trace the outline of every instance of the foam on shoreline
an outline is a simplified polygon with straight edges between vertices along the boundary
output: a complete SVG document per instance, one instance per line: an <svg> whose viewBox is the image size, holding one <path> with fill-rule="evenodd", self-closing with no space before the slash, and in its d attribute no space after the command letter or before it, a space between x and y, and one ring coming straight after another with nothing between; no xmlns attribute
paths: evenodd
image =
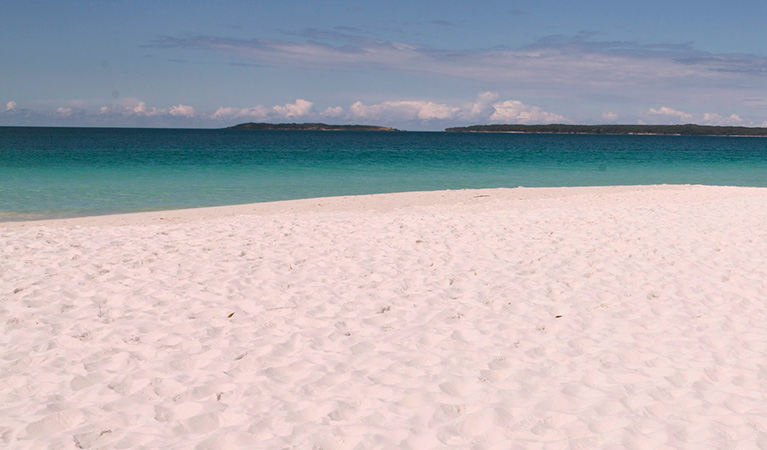
<svg viewBox="0 0 767 450"><path fill-rule="evenodd" d="M333 198L0 225L0 444L5 448L402 448L706 448L767 446L766 403L767 299L767 189L693 186L649 186L448 191Z"/></svg>

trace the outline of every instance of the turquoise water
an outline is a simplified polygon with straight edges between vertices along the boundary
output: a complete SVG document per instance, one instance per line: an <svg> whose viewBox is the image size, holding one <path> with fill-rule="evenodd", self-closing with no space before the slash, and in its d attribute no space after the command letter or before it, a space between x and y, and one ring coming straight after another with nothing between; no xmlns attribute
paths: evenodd
<svg viewBox="0 0 767 450"><path fill-rule="evenodd" d="M464 188L658 184L691 184L767 186L767 138L497 134L408 132L304 132L225 130L28 128L0 128L0 220L60 217L260 202L324 196Z"/></svg>

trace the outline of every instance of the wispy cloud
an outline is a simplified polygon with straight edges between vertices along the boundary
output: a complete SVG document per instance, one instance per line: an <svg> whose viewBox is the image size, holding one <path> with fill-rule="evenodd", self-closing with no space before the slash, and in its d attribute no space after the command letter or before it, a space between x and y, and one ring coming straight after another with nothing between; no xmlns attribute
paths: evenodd
<svg viewBox="0 0 767 450"><path fill-rule="evenodd" d="M694 49L691 43L660 43L648 44L630 41L598 41L599 33L583 32L573 36L550 35L522 48L496 48L461 50L436 48L417 44L372 39L348 31L307 29L295 35L306 39L294 41L258 38L247 40L213 36L167 37L156 40L150 45L159 48L205 49L229 54L254 63L325 69L367 70L371 67L396 71L423 72L496 82L502 81L520 88L545 85L568 89L574 86L586 87L598 85L602 87L652 84L654 86L704 84L727 77L760 76L767 74L767 58L755 55L735 54L714 54Z"/></svg>
<svg viewBox="0 0 767 450"><path fill-rule="evenodd" d="M450 21L442 20L435 20L428 22L431 24L445 27L449 27L454 28L458 26L456 23Z"/></svg>
<svg viewBox="0 0 767 450"><path fill-rule="evenodd" d="M306 28L296 32L294 31L284 31L283 33L290 36L295 36L307 38L317 41L336 41L357 43L361 43L370 38L365 38L365 31L350 27L337 27L327 30L328 29Z"/></svg>
<svg viewBox="0 0 767 450"><path fill-rule="evenodd" d="M14 101L9 101L6 103L5 110L5 111L9 111L8 112L16 110L17 107L17 103Z"/></svg>
<svg viewBox="0 0 767 450"><path fill-rule="evenodd" d="M203 50L235 57L236 63L267 66L383 74L387 72L416 77L421 82L435 77L460 87L468 80L484 89L505 93L514 100L546 99L548 104L559 104L557 114L580 123L618 120L600 117L599 110L620 113L621 120L631 123L641 120L660 121L692 121L680 116L647 113L648 105L679 104L678 110L701 116L704 111L736 110L743 116L752 115L767 118L762 105L752 99L762 99L767 88L767 57L756 55L706 52L698 49L691 43L652 43L603 39L599 32L586 31L572 35L549 35L525 46L464 49L441 48L410 42L375 39L359 30L334 28L329 30L306 29L290 34L290 39L240 39L211 36L167 37L156 40L152 45L159 48ZM371 105L361 99L362 105L355 109L372 117L375 111L384 111L401 116L422 117L450 116L456 120L466 119L466 105L450 105L460 110L439 109L430 114L431 105L421 112L421 106L411 103ZM507 115L493 111L486 116L500 119L558 121L559 117L538 115L531 111L518 111L513 104L503 109ZM398 93L391 91L382 94L394 99ZM413 102L418 100L406 99L389 102Z"/></svg>

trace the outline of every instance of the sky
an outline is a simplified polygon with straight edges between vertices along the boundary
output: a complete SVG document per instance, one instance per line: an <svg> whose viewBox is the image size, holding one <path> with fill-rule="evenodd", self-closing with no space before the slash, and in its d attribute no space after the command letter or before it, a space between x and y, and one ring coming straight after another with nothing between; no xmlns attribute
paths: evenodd
<svg viewBox="0 0 767 450"><path fill-rule="evenodd" d="M554 0L473 2L445 0L399 1L188 0L183 2L131 0L68 1L0 0L0 126L192 127L219 128L243 122L361 124L390 126L407 130L440 130L446 127L493 123L652 124L695 123L713 125L767 126L767 26L767 2L751 0L641 1Z"/></svg>

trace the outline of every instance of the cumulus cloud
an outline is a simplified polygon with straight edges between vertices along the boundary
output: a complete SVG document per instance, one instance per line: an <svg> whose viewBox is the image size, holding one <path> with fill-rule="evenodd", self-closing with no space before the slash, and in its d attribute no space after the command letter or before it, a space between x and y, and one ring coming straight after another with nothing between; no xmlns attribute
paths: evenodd
<svg viewBox="0 0 767 450"><path fill-rule="evenodd" d="M186 105L180 104L170 108L168 112L170 115L174 116L193 117L196 112L194 107Z"/></svg>
<svg viewBox="0 0 767 450"><path fill-rule="evenodd" d="M313 103L303 99L298 99L293 103L288 103L284 105L275 105L270 108L260 105L247 108L223 107L219 107L209 118L219 120L225 119L246 118L254 120L278 120L291 119L309 116L312 111ZM327 112L333 112L333 108L328 108ZM343 113L343 108L340 112Z"/></svg>
<svg viewBox="0 0 767 450"><path fill-rule="evenodd" d="M14 101L8 101L6 104L5 111L10 112L16 110L17 106L17 103Z"/></svg>
<svg viewBox="0 0 767 450"><path fill-rule="evenodd" d="M737 114L732 114L729 116L722 116L718 114L714 113L705 113L703 119L702 124L708 125L723 126L740 126L753 125L749 123L748 124Z"/></svg>
<svg viewBox="0 0 767 450"><path fill-rule="evenodd" d="M493 113L494 111L492 104L500 97L496 92L491 92L484 92L478 95L477 99L472 103L466 105L460 115L464 119L470 120L482 117L486 117Z"/></svg>
<svg viewBox="0 0 767 450"><path fill-rule="evenodd" d="M648 112L649 114L654 115L665 116L676 117L682 120L691 120L693 117L693 115L685 112L674 109L669 107L664 106L658 109L650 108Z"/></svg>
<svg viewBox="0 0 767 450"><path fill-rule="evenodd" d="M344 110L342 107L338 106L336 107L329 107L324 110L322 114L323 116L328 117L339 117L343 115L344 114Z"/></svg>
<svg viewBox="0 0 767 450"><path fill-rule="evenodd" d="M235 118L239 116L240 112L246 110L230 107L219 107L211 116L212 119L216 119Z"/></svg>
<svg viewBox="0 0 767 450"><path fill-rule="evenodd" d="M655 116L680 119L688 123L694 123L702 125L719 126L742 126L751 127L764 125L749 119L745 119L738 114L723 115L716 113L691 114L686 112L667 107L662 107L658 109L650 109L648 113Z"/></svg>
<svg viewBox="0 0 767 450"><path fill-rule="evenodd" d="M691 99L706 102L705 107L696 102L695 117L702 116L703 109L710 111L735 108L743 116L751 114L764 119L764 93L767 87L767 56L759 55L705 52L688 43L621 41L600 40L600 34L585 32L569 35L551 35L517 48L502 47L480 48L444 48L412 42L401 42L377 39L361 30L343 27L330 30L313 29L292 33L289 39L266 39L255 36L251 39L210 36L165 37L154 41L149 46L189 50L205 50L236 58L243 64L333 71L334 75L340 71L411 74L422 79L452 77L455 84L471 80L490 90L513 92L517 99L541 98L560 99L563 105L558 112L579 121L592 119L585 111L601 106L600 113L624 105L633 105L617 111L621 120L691 120L682 115L664 114L661 108L653 115L643 105L638 112L636 105L683 104ZM461 109L451 117L459 121L478 120L495 112L492 106L499 98L488 101L478 98L475 105L461 104L448 106ZM399 109L401 116L413 116L414 105L387 105L391 109ZM434 116L450 115L449 110L443 110ZM592 108L580 108L583 101ZM322 108L316 114L322 116Z"/></svg>
<svg viewBox="0 0 767 450"><path fill-rule="evenodd" d="M527 105L520 101L514 100L509 100L492 104L494 111L490 118L491 121L497 122L518 123L522 124L545 123L560 123L569 121L564 116L549 112L543 111L540 107Z"/></svg>
<svg viewBox="0 0 767 450"><path fill-rule="evenodd" d="M317 113L313 112L314 103L303 99L298 99L293 103L288 103L284 105L276 105L269 108L260 105L250 108L219 107L209 118L213 119L254 118L258 120L280 120L302 118L309 118L323 120L343 118L347 119L379 121L387 123L399 121L417 120L424 121L454 118L461 108L439 103L428 101L396 100L367 105L360 101L356 102L349 107L348 112L341 106L329 107Z"/></svg>
<svg viewBox="0 0 767 450"><path fill-rule="evenodd" d="M139 101L137 105L132 108L132 112L137 115L142 116L150 117L155 116L162 113L162 111L156 108L148 108L145 102Z"/></svg>
<svg viewBox="0 0 767 450"><path fill-rule="evenodd" d="M347 107L332 106L315 109L315 103L301 98L283 105L267 106L258 105L246 108L220 107L213 112L199 112L192 106L181 104L165 108L152 107L136 98L126 98L99 108L68 101L65 106L42 111L31 111L18 108L15 102L7 102L1 115L7 123L16 123L22 118L28 123L44 124L49 123L71 124L76 117L84 125L185 125L196 126L241 118L251 121L264 121L275 122L290 119L297 121L320 121L328 123L367 123L387 125L408 129L440 129L444 127L488 123L514 123L525 124L548 123L573 123L567 116L517 99L501 97L496 91L480 92L473 100L452 103L425 99L395 99L369 103L357 101ZM652 108L634 116L608 111L601 114L602 123L616 123L619 119L636 123L675 123L679 122L726 126L767 126L762 117L757 120L736 114L703 113L686 104L685 111L667 106Z"/></svg>
<svg viewBox="0 0 767 450"><path fill-rule="evenodd" d="M212 119L223 119L246 118L261 120L267 119L270 111L265 107L258 105L258 106L247 108L219 107L211 116Z"/></svg>
<svg viewBox="0 0 767 450"><path fill-rule="evenodd" d="M443 119L448 119L453 117L459 110L459 108L443 104L440 104L432 102L426 102L420 106L420 110L418 112L417 117L422 120Z"/></svg>
<svg viewBox="0 0 767 450"><path fill-rule="evenodd" d="M133 108L133 112L137 114L145 114L147 113L147 109L146 104L145 102L140 102Z"/></svg>
<svg viewBox="0 0 767 450"><path fill-rule="evenodd" d="M545 111L537 106L527 105L517 100L498 101L499 95L494 92L485 92L478 95L474 102L463 104L459 106L425 100L392 100L370 105L358 101L351 105L349 109L351 116L356 119L387 122L416 121L426 122L437 121L449 121L453 123L501 122L510 123L552 123L570 122L567 118L559 114Z"/></svg>
<svg viewBox="0 0 767 450"><path fill-rule="evenodd" d="M427 101L386 101L379 104L370 105L366 105L359 101L351 105L350 110L353 117L359 118L390 121L397 120L412 120L416 119L423 120L446 119L453 118L460 110L460 108L444 104Z"/></svg>
<svg viewBox="0 0 767 450"><path fill-rule="evenodd" d="M215 120L230 120L238 118L248 118L260 121L273 121L297 118L308 120L333 121L362 121L400 126L404 123L418 127L420 123L427 127L451 126L457 123L471 124L491 121L496 122L531 123L550 122L569 122L564 116L543 110L539 107L525 104L515 100L498 101L500 96L495 92L481 92L472 102L453 104L422 99L414 100L390 100L369 104L362 101L356 101L347 108L339 106L328 107L319 111L314 111L314 102L298 98L294 103L269 107L260 105L249 108L219 107L209 118Z"/></svg>
<svg viewBox="0 0 767 450"><path fill-rule="evenodd" d="M117 104L103 106L98 109L98 115L109 117L157 118L160 119L164 117L192 118L197 115L195 108L188 105L181 104L167 108L150 107L145 102L133 98L129 98Z"/></svg>
<svg viewBox="0 0 767 450"><path fill-rule="evenodd" d="M305 116L309 114L313 105L313 103L309 101L301 99L297 99L295 103L289 103L283 106L274 106L272 109L278 114L286 118L295 118Z"/></svg>

